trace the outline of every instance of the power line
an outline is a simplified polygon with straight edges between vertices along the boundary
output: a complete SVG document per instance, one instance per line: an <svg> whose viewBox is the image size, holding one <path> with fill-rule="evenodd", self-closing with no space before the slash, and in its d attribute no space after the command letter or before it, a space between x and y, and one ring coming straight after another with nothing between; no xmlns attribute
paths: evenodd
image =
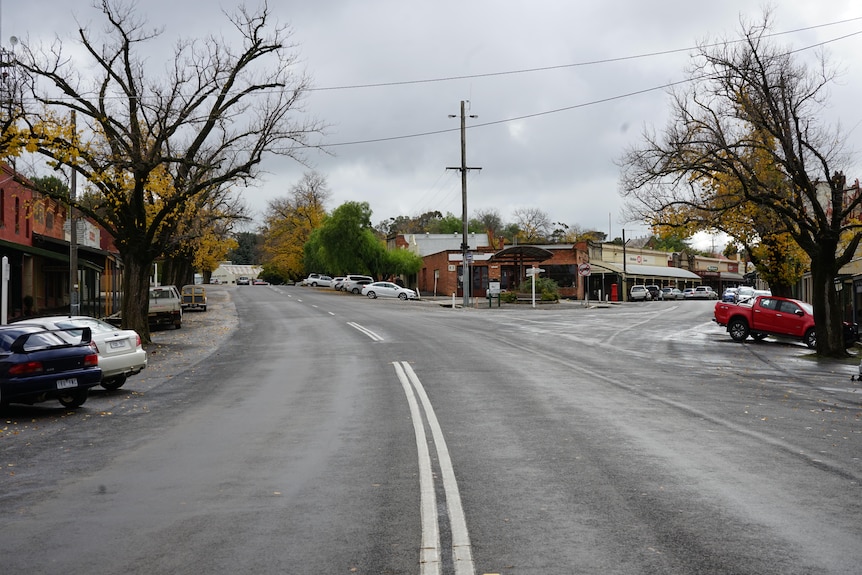
<svg viewBox="0 0 862 575"><path fill-rule="evenodd" d="M472 124L467 129L473 129L512 122L559 113L627 98L688 83L695 80L701 79L706 76L698 77L675 81L661 85L607 97L565 107L487 122ZM458 127L438 130L403 135L361 140L323 144L316 146L293 147L288 150L294 150L313 147L326 148L376 143L423 137L459 131ZM794 50L788 53L797 53L862 34L862 30ZM725 45L721 43L715 45Z"/></svg>
<svg viewBox="0 0 862 575"><path fill-rule="evenodd" d="M673 49L661 51L574 63L524 69L466 75L450 76L436 78L336 86L316 88L309 88L309 91L325 91L346 90L411 85L511 75L530 73L619 62L685 52L693 50L744 42L744 38L730 41L720 42L691 47ZM862 20L862 17L855 17L844 20L765 35L763 37L768 38L797 33Z"/></svg>

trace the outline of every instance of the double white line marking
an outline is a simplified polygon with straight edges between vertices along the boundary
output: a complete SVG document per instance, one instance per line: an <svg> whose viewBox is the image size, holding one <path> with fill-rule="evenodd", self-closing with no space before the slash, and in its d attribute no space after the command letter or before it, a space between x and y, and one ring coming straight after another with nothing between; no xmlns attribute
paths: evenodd
<svg viewBox="0 0 862 575"><path fill-rule="evenodd" d="M374 341L378 342L382 342L383 338L374 332L354 322L347 322L347 324L357 330L366 335Z"/></svg>
<svg viewBox="0 0 862 575"><path fill-rule="evenodd" d="M419 459L421 507L422 537L420 556L420 575L439 575L441 571L440 548L440 535L433 473L423 418L423 411L432 435L440 467L450 524L454 573L458 575L475 575L470 541L460 496L449 453L438 421L423 386L408 362L392 362L406 395L412 418ZM417 395L422 406L421 411L417 402Z"/></svg>

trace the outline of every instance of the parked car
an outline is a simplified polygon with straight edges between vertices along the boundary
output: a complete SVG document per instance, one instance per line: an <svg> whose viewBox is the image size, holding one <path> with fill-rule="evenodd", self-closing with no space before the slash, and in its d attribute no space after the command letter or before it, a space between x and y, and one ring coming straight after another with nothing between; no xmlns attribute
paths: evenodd
<svg viewBox="0 0 862 575"><path fill-rule="evenodd" d="M245 276L239 276L236 281L236 286L243 285L251 285L251 280L249 277Z"/></svg>
<svg viewBox="0 0 862 575"><path fill-rule="evenodd" d="M754 287L748 286L740 286L737 290L736 299L736 303L740 303L747 300L752 298L756 295Z"/></svg>
<svg viewBox="0 0 862 575"><path fill-rule="evenodd" d="M677 288L665 287L660 290L662 294L660 299L665 300L678 300L683 299L683 293Z"/></svg>
<svg viewBox="0 0 862 575"><path fill-rule="evenodd" d="M631 301L648 301L652 299L652 297L649 291L644 285L633 285L630 291L630 297Z"/></svg>
<svg viewBox="0 0 862 575"><path fill-rule="evenodd" d="M341 290L356 294L360 293L363 286L368 284L374 282L373 278L367 275L351 274L346 275Z"/></svg>
<svg viewBox="0 0 862 575"><path fill-rule="evenodd" d="M363 287L373 282L373 280L367 279L363 279L361 280L355 280L350 283L350 289L343 288L342 287L343 291L348 291L353 294L357 295L361 293Z"/></svg>
<svg viewBox="0 0 862 575"><path fill-rule="evenodd" d="M685 297L688 299L700 299L715 300L719 299L718 293L713 290L711 286L697 286Z"/></svg>
<svg viewBox="0 0 862 575"><path fill-rule="evenodd" d="M254 284L252 285L269 285L269 282L259 278L255 278L252 283Z"/></svg>
<svg viewBox="0 0 862 575"><path fill-rule="evenodd" d="M340 291L344 282L345 278L342 276L337 276L339 277L334 277L331 283L331 287L337 291Z"/></svg>
<svg viewBox="0 0 862 575"><path fill-rule="evenodd" d="M652 284L650 285L646 285L645 287L650 294L651 299L656 301L661 299L662 295L661 288L657 285Z"/></svg>
<svg viewBox="0 0 862 575"><path fill-rule="evenodd" d="M816 348L816 336L813 309L810 304L798 300L768 295L759 295L738 304L719 302L715 304L713 321L721 326L725 326L733 341L743 342L750 336L759 341L769 335L799 339L808 347L812 349ZM858 327L855 323L844 322L844 345L850 348L858 339Z"/></svg>
<svg viewBox="0 0 862 575"><path fill-rule="evenodd" d="M695 289L696 288L685 288L682 293L683 293L683 299L691 299L693 293Z"/></svg>
<svg viewBox="0 0 862 575"><path fill-rule="evenodd" d="M314 287L331 287L332 278L330 276L321 274L314 277L310 276L305 280L304 285Z"/></svg>
<svg viewBox="0 0 862 575"><path fill-rule="evenodd" d="M0 326L0 408L12 403L34 404L52 399L58 400L65 408L76 408L85 403L90 388L100 384L102 378L102 371L99 366L99 357L91 341L91 329L82 328L76 342L72 343L55 332L33 325L12 324Z"/></svg>
<svg viewBox="0 0 862 575"><path fill-rule="evenodd" d="M395 283L382 281L384 282L372 282L362 287L361 294L373 299L380 297L396 297L402 300L414 299L418 299L417 293L414 290L399 286Z"/></svg>
<svg viewBox="0 0 862 575"><path fill-rule="evenodd" d="M198 309L205 312L207 309L207 301L206 288L202 285L184 285L181 291L182 302L181 306L183 310L194 309Z"/></svg>
<svg viewBox="0 0 862 575"><path fill-rule="evenodd" d="M737 299L738 288L730 287L731 288L726 288L721 297L721 301L725 302L736 303Z"/></svg>
<svg viewBox="0 0 862 575"><path fill-rule="evenodd" d="M180 329L182 324L182 299L179 291L175 286L171 285L169 286L159 286L150 288L149 293L149 308L148 319L151 326L158 326L171 325L176 329Z"/></svg>
<svg viewBox="0 0 862 575"><path fill-rule="evenodd" d="M301 280L299 285L303 286L308 285L310 285L310 281L312 280L320 277L320 274L316 273L312 273L308 275L308 277Z"/></svg>
<svg viewBox="0 0 862 575"><path fill-rule="evenodd" d="M110 390L118 389L123 386L128 377L139 373L147 367L147 353L143 348L139 334L133 330L120 329L104 321L87 316L49 316L20 320L12 325L30 325L49 330L66 330L55 332L69 343L80 341L83 328L89 328L92 340L99 357L99 366L102 371L101 387Z"/></svg>

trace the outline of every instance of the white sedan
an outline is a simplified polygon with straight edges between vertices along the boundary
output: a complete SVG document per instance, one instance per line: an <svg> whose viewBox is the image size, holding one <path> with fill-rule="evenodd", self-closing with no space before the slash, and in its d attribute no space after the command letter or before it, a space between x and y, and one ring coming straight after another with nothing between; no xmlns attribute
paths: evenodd
<svg viewBox="0 0 862 575"><path fill-rule="evenodd" d="M126 381L127 377L138 373L147 366L147 353L142 347L140 335L133 330L123 330L101 320L87 316L52 316L46 317L28 318L15 323L17 324L36 325L48 330L90 327L92 340L97 347L99 366L102 370L102 387L109 390L119 389ZM66 333L58 332L58 336L65 337ZM77 334L79 340L81 334Z"/></svg>
<svg viewBox="0 0 862 575"><path fill-rule="evenodd" d="M418 299L417 293L413 290L399 286L395 283L382 281L370 283L362 287L361 293L372 299L379 297L396 297L402 300L414 299Z"/></svg>

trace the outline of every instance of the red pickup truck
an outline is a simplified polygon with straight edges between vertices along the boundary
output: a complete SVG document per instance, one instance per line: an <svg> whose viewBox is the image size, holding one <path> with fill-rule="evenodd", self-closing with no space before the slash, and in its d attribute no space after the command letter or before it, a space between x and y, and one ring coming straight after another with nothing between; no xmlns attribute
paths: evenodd
<svg viewBox="0 0 862 575"><path fill-rule="evenodd" d="M742 342L750 335L757 341L769 335L799 339L810 348L816 348L816 338L812 305L805 302L782 297L761 295L737 304L725 302L716 302L713 319L718 325L726 326L732 340ZM858 332L855 324L844 322L845 345L850 346L858 339Z"/></svg>

